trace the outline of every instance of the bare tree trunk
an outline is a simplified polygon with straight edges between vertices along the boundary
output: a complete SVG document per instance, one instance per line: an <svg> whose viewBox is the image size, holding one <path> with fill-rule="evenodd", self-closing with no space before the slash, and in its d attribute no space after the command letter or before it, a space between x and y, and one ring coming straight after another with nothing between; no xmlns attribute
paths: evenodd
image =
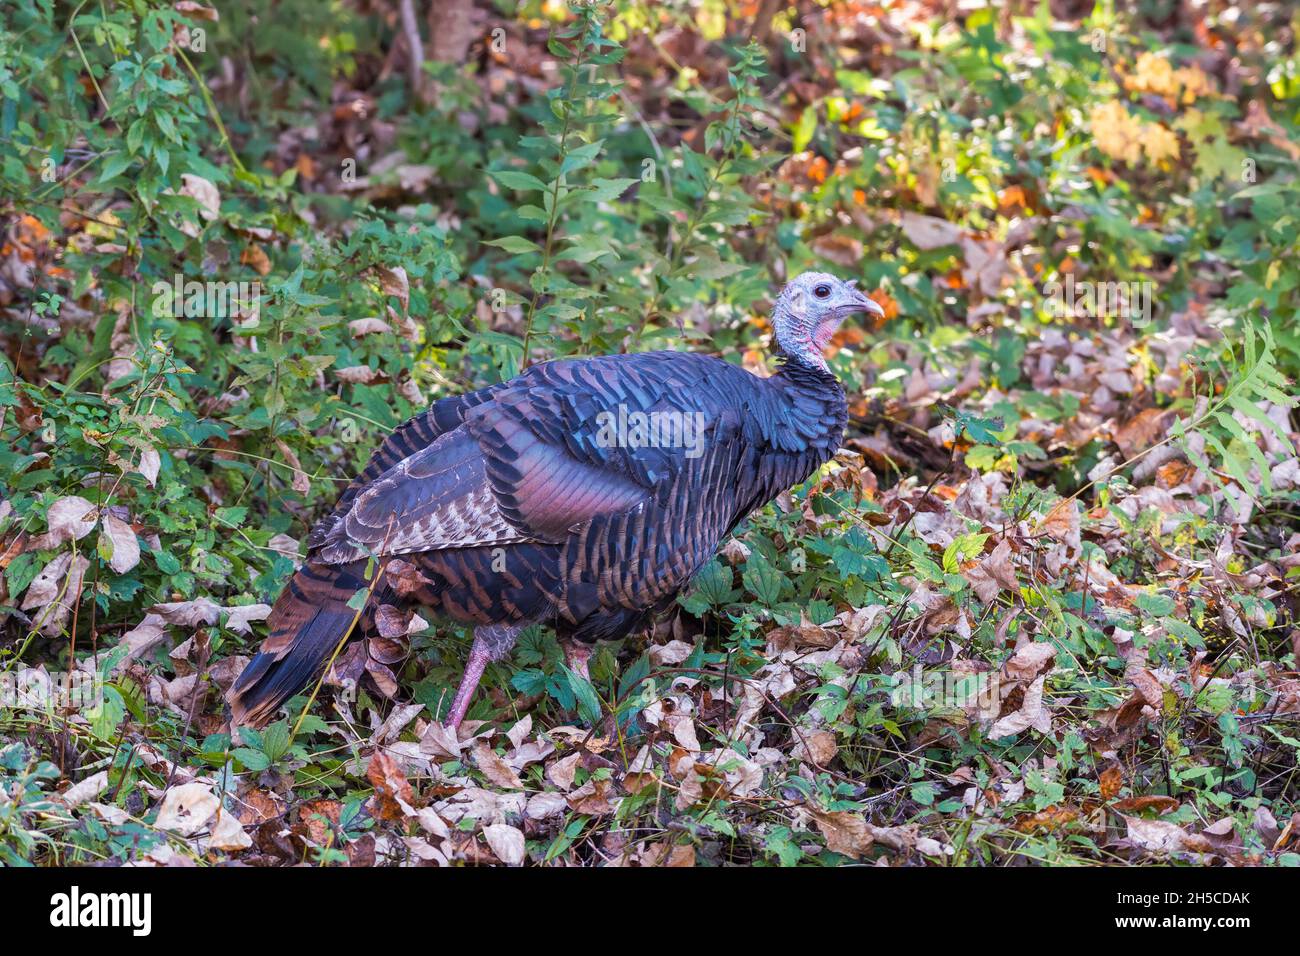
<svg viewBox="0 0 1300 956"><path fill-rule="evenodd" d="M423 69L424 55L423 45L414 6L414 0L400 0L400 15L403 33L406 42L409 77L412 92L423 99L423 92L427 85L424 81Z"/></svg>
<svg viewBox="0 0 1300 956"><path fill-rule="evenodd" d="M428 23L430 34L430 58L434 61L459 64L465 63L470 46L479 35L487 13L477 8L474 0L431 0L428 13Z"/></svg>

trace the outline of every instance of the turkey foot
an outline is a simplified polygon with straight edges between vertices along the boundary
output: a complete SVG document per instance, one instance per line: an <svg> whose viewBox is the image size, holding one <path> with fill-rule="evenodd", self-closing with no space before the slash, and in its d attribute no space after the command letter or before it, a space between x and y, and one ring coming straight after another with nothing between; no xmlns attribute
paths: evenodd
<svg viewBox="0 0 1300 956"><path fill-rule="evenodd" d="M446 720L446 725L454 730L458 729L467 712L479 682L489 662L497 661L507 656L514 645L523 625L488 625L475 628L475 636L459 686Z"/></svg>

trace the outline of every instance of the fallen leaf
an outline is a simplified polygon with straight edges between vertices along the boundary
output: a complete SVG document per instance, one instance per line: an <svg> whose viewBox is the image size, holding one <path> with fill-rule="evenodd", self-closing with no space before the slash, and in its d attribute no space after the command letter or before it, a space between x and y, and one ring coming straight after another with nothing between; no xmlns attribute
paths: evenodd
<svg viewBox="0 0 1300 956"><path fill-rule="evenodd" d="M1135 813L1153 809L1158 813L1168 813L1178 809L1179 801L1175 798L1163 795L1144 795L1142 796L1126 798L1115 802L1112 808L1123 813Z"/></svg>
<svg viewBox="0 0 1300 956"><path fill-rule="evenodd" d="M88 500L78 496L69 496L60 499L51 504L47 512L46 519L48 530L45 534L32 539L29 545L29 550L51 550L70 540L80 540L93 530L96 524L97 510Z"/></svg>
<svg viewBox="0 0 1300 956"><path fill-rule="evenodd" d="M792 752L792 757L797 761L808 761L822 768L834 759L838 751L835 735L826 731L814 731L795 735L796 742Z"/></svg>
<svg viewBox="0 0 1300 956"><path fill-rule="evenodd" d="M239 820L232 814L218 807L215 824L211 828L211 835L209 841L209 848L231 852L236 852L252 846L253 840L245 831Z"/></svg>
<svg viewBox="0 0 1300 956"><path fill-rule="evenodd" d="M377 265L376 270L380 279L381 288L385 295L389 295L397 297L401 303L404 313L409 307L409 281L405 270L402 266L386 267Z"/></svg>
<svg viewBox="0 0 1300 956"><path fill-rule="evenodd" d="M992 553L983 558L977 565L961 573L971 585L977 596L986 604L992 603L1003 588L1018 593L1019 586L1015 569L1011 561L1011 547L1009 541L1003 540Z"/></svg>
<svg viewBox="0 0 1300 956"><path fill-rule="evenodd" d="M1114 439L1126 459L1146 449L1167 435L1168 427L1175 414L1172 410L1153 408L1144 409L1123 425L1117 428L1114 433Z"/></svg>
<svg viewBox="0 0 1300 956"><path fill-rule="evenodd" d="M104 517L99 549L101 554L106 554L110 568L119 574L124 574L136 566L140 560L140 548L134 531L128 523L113 515L109 514Z"/></svg>
<svg viewBox="0 0 1300 956"><path fill-rule="evenodd" d="M1203 837L1191 835L1175 824L1158 820L1148 820L1140 817L1124 816L1128 831L1128 839L1136 847L1152 854L1164 854L1184 851L1205 852L1211 849L1209 843Z"/></svg>
<svg viewBox="0 0 1300 956"><path fill-rule="evenodd" d="M593 816L601 816L613 813L616 807L610 798L610 780L592 778L585 784L572 792L567 799L569 807L576 812Z"/></svg>
<svg viewBox="0 0 1300 956"><path fill-rule="evenodd" d="M1043 642L1027 642L1018 648L1012 656L1002 666L1002 671L1007 679L1025 681L1034 679L1055 657L1056 651L1053 645Z"/></svg>
<svg viewBox="0 0 1300 956"><path fill-rule="evenodd" d="M159 452L152 448L146 448L142 451L140 461L137 470L144 477L151 487L156 485L161 465L161 458Z"/></svg>
<svg viewBox="0 0 1300 956"><path fill-rule="evenodd" d="M900 225L904 234L912 244L921 250L930 250L960 243L963 233L959 226L940 218L908 212L904 212L900 219Z"/></svg>
<svg viewBox="0 0 1300 956"><path fill-rule="evenodd" d="M199 214L205 221L213 221L218 217L220 210L220 193L214 183L200 176L190 173L182 173L182 186L178 194L195 199L199 206Z"/></svg>
<svg viewBox="0 0 1300 956"><path fill-rule="evenodd" d="M1021 709L997 720L989 731L989 739L995 739L1016 734L1032 728L1046 734L1051 733L1051 714L1043 705L1042 698L1046 677L1044 673L1034 680L1025 691Z"/></svg>
<svg viewBox="0 0 1300 956"><path fill-rule="evenodd" d="M367 778L375 789L370 801L371 811L376 819L383 821L399 821L415 811L410 807L414 800L412 789L400 767L394 760L381 750L377 750L372 757L367 769Z"/></svg>
<svg viewBox="0 0 1300 956"><path fill-rule="evenodd" d="M1123 784L1123 774L1120 766L1112 766L1105 769L1101 774L1099 780L1099 788L1101 799L1106 802L1112 799L1117 795Z"/></svg>
<svg viewBox="0 0 1300 956"><path fill-rule="evenodd" d="M75 808L96 798L108 787L108 772L104 770L95 773L64 791L60 796L61 801L69 808Z"/></svg>
<svg viewBox="0 0 1300 956"><path fill-rule="evenodd" d="M183 836L190 836L204 828L220 807L220 800L206 783L194 782L174 787L167 791L155 823L157 829L174 831Z"/></svg>
<svg viewBox="0 0 1300 956"><path fill-rule="evenodd" d="M507 789L524 790L524 784L513 769L483 741L479 740L475 744L472 751L476 764L481 772L495 785Z"/></svg>
<svg viewBox="0 0 1300 956"><path fill-rule="evenodd" d="M560 814L569 806L565 795L551 791L545 791L534 795L529 798L525 813L530 819L541 820Z"/></svg>
<svg viewBox="0 0 1300 956"><path fill-rule="evenodd" d="M367 335L392 332L392 327L386 322L377 318L371 317L349 321L348 326L353 338L361 338Z"/></svg>
<svg viewBox="0 0 1300 956"><path fill-rule="evenodd" d="M281 439L276 439L275 443L281 454L292 470L291 485L294 491L304 494L310 491L310 479L301 466L300 460L294 451Z"/></svg>
<svg viewBox="0 0 1300 956"><path fill-rule="evenodd" d="M507 824L492 824L484 828L484 835L490 848L500 861L509 866L518 866L524 861L526 849L524 834L518 829Z"/></svg>
<svg viewBox="0 0 1300 956"><path fill-rule="evenodd" d="M874 839L862 814L848 811L824 811L814 808L811 812L816 825L825 839L828 850L859 860L874 843Z"/></svg>

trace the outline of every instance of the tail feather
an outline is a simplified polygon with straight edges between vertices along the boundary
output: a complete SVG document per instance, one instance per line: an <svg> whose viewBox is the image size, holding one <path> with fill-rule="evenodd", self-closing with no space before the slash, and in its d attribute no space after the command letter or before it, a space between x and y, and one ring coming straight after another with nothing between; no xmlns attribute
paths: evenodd
<svg viewBox="0 0 1300 956"><path fill-rule="evenodd" d="M232 685L227 695L232 717L232 726L246 725L259 726L267 722L284 702L308 686L323 670L337 646L347 636L357 615L347 604L358 589L365 587L364 562L336 566L308 563L296 572L277 601L268 619L270 633L257 654Z"/></svg>

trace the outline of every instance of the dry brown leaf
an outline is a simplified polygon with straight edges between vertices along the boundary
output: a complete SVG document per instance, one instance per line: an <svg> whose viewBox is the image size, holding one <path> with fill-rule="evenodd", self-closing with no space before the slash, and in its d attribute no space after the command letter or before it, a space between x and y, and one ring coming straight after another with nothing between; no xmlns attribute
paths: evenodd
<svg viewBox="0 0 1300 956"><path fill-rule="evenodd" d="M389 267L379 266L375 268L380 278L381 288L385 295L391 295L397 297L402 304L403 312L407 311L409 307L409 281L405 269L401 266Z"/></svg>
<svg viewBox="0 0 1300 956"><path fill-rule="evenodd" d="M488 780L497 786L507 789L520 790L524 789L524 784L513 769L482 740L477 740L472 750L476 765Z"/></svg>
<svg viewBox="0 0 1300 956"><path fill-rule="evenodd" d="M989 731L989 739L995 739L1016 734L1031 728L1045 734L1051 733L1051 714L1043 704L1042 699L1046 674L1042 674L1025 689L1022 705L1020 709L997 720Z"/></svg>
<svg viewBox="0 0 1300 956"><path fill-rule="evenodd" d="M1163 795L1144 795L1142 796L1126 798L1115 802L1112 807L1121 813L1140 812L1153 809L1162 814L1171 812L1177 809L1180 801L1172 797Z"/></svg>
<svg viewBox="0 0 1300 956"><path fill-rule="evenodd" d="M50 550L69 540L79 540L91 532L95 527L97 515L96 508L87 500L78 496L67 496L56 501L49 507L46 518L48 529L47 533L32 539L29 544L29 550Z"/></svg>
<svg viewBox="0 0 1300 956"><path fill-rule="evenodd" d="M1032 680L1054 659L1056 652L1054 645L1042 642L1028 642L1017 648L1014 654L1002 665L1002 672L1007 679L1025 681Z"/></svg>
<svg viewBox="0 0 1300 956"><path fill-rule="evenodd" d="M567 799L569 807L576 812L594 816L602 816L615 812L616 806L611 802L610 795L611 784L608 780L592 778L585 784L572 792Z"/></svg>
<svg viewBox="0 0 1300 956"><path fill-rule="evenodd" d="M174 831L184 836L190 836L203 829L220 807L220 800L206 783L193 782L170 788L164 797L155 825L158 829Z"/></svg>
<svg viewBox="0 0 1300 956"><path fill-rule="evenodd" d="M1059 829L1071 823L1079 818L1080 813L1077 808L1066 805L1059 805L1031 814L1018 816L1014 825L1016 830L1027 833L1050 831Z"/></svg>
<svg viewBox="0 0 1300 956"><path fill-rule="evenodd" d="M69 788L60 795L59 799L69 808L75 808L96 798L108 787L108 770L103 770L90 776Z"/></svg>
<svg viewBox="0 0 1300 956"><path fill-rule="evenodd" d="M381 750L377 750L372 757L367 769L367 778L374 788L374 794L370 800L371 812L379 821L398 821L415 812L411 808L414 798L411 787L397 762Z"/></svg>
<svg viewBox="0 0 1300 956"><path fill-rule="evenodd" d="M72 609L79 603L85 572L89 566L89 561L79 554L74 556L71 552L63 552L50 561L33 580L21 605L22 611L40 607L39 613L33 616L40 626L40 633L52 635L60 631L71 615Z"/></svg>
<svg viewBox="0 0 1300 956"><path fill-rule="evenodd" d="M811 733L807 732L796 735L796 743L791 756L797 761L808 761L819 767L824 767L834 759L838 751L835 735L826 731L816 731Z"/></svg>
<svg viewBox="0 0 1300 956"><path fill-rule="evenodd" d="M1103 801L1109 801L1118 795L1123 783L1123 774L1120 766L1112 766L1105 769L1100 776L1099 781L1100 796Z"/></svg>
<svg viewBox="0 0 1300 956"><path fill-rule="evenodd" d="M580 753L573 753L547 766L545 775L547 780L562 790L567 791L573 787L574 779L581 755Z"/></svg>
<svg viewBox="0 0 1300 956"><path fill-rule="evenodd" d="M863 255L863 245L861 240L853 236L837 233L833 233L814 238L812 245L817 254L826 260L848 268L856 267L861 263Z"/></svg>
<svg viewBox="0 0 1300 956"><path fill-rule="evenodd" d="M378 318L372 317L349 321L348 326L353 338L361 338L367 335L374 334L388 333L392 332L392 327L386 322Z"/></svg>
<svg viewBox="0 0 1300 956"><path fill-rule="evenodd" d="M986 604L993 602L1003 588L1017 593L1019 586L1015 569L1011 561L1011 544L1004 539L992 553L983 558L977 565L961 573L971 585L978 598Z"/></svg>
<svg viewBox="0 0 1300 956"><path fill-rule="evenodd" d="M299 459L295 452L281 439L276 439L276 445L285 460L292 470L292 488L296 492L305 494L310 491L310 478L303 470Z"/></svg>
<svg viewBox="0 0 1300 956"><path fill-rule="evenodd" d="M241 605L223 608L208 598L202 597L190 601L172 602L155 605L150 609L150 615L168 623L185 627L217 624L223 613L227 615L227 628L238 633L249 633L251 621L263 620L269 616L272 607L265 604Z"/></svg>
<svg viewBox="0 0 1300 956"><path fill-rule="evenodd" d="M458 739L456 732L442 723L431 722L420 739L420 753L450 759L459 759L463 745Z"/></svg>
<svg viewBox="0 0 1300 956"><path fill-rule="evenodd" d="M1149 706L1159 709L1163 702L1163 688L1155 676L1146 668L1131 666L1125 672L1125 679L1135 687Z"/></svg>
<svg viewBox="0 0 1300 956"><path fill-rule="evenodd" d="M178 194L195 199L199 206L199 215L206 221L213 221L218 217L220 210L220 192L214 183L200 176L190 173L182 173L182 186Z"/></svg>
<svg viewBox="0 0 1300 956"><path fill-rule="evenodd" d="M211 834L208 845L212 849L223 850L229 852L236 852L252 846L253 841L233 814L218 807L216 818L211 828Z"/></svg>
<svg viewBox="0 0 1300 956"><path fill-rule="evenodd" d="M159 452L152 448L145 448L141 454L141 458L136 470L144 477L151 487L156 485L161 465L161 458Z"/></svg>
<svg viewBox="0 0 1300 956"><path fill-rule="evenodd" d="M194 0L178 0L173 5L174 9L181 14L214 22L219 21L219 13L215 8L207 6Z"/></svg>
<svg viewBox="0 0 1300 956"><path fill-rule="evenodd" d="M252 267L259 275L264 276L268 275L272 267L271 261L267 254L258 243L249 243L242 251L240 257L240 263Z"/></svg>
<svg viewBox="0 0 1300 956"><path fill-rule="evenodd" d="M486 826L483 832L489 846L500 861L509 866L517 866L523 863L526 852L525 835L516 827L499 823Z"/></svg>
<svg viewBox="0 0 1300 956"><path fill-rule="evenodd" d="M1175 824L1163 821L1146 819L1132 816L1124 816L1128 831L1128 839L1136 847L1151 854L1164 854L1178 852L1206 852L1212 848L1208 841L1198 835L1191 835Z"/></svg>
<svg viewBox="0 0 1300 956"><path fill-rule="evenodd" d="M338 368L334 370L334 375L337 379L346 383L357 384L369 384L373 382L380 376L378 372L366 365Z"/></svg>
<svg viewBox="0 0 1300 956"><path fill-rule="evenodd" d="M959 244L963 234L962 230L959 226L940 218L908 212L904 212L900 219L900 225L904 234L913 245L922 250L931 250L945 246Z"/></svg>
<svg viewBox="0 0 1300 956"><path fill-rule="evenodd" d="M506 735L513 748L518 749L524 742L531 732L533 723L531 714L526 714L518 721L507 730Z"/></svg>
<svg viewBox="0 0 1300 956"><path fill-rule="evenodd" d="M1170 409L1148 408L1140 412L1127 422L1115 429L1114 439L1126 459L1151 446L1166 436L1168 427L1174 416L1174 412Z"/></svg>
<svg viewBox="0 0 1300 956"><path fill-rule="evenodd" d="M525 811L527 817L534 820L542 820L563 813L568 806L568 802L564 795L550 790L532 795L529 799Z"/></svg>
<svg viewBox="0 0 1300 956"><path fill-rule="evenodd" d="M1073 548L1080 548L1080 517L1076 500L1062 499L1046 515L1040 525L1041 531Z"/></svg>
<svg viewBox="0 0 1300 956"><path fill-rule="evenodd" d="M963 237L961 242L966 263L961 275L967 287L989 297L996 296L1000 289L1002 278L1008 266L1005 250L1001 242L996 240L983 240L970 237Z"/></svg>
<svg viewBox="0 0 1300 956"><path fill-rule="evenodd" d="M140 548L134 531L128 523L113 515L109 514L104 517L99 550L101 554L107 554L110 568L119 574L124 574L136 566L140 560Z"/></svg>
<svg viewBox="0 0 1300 956"><path fill-rule="evenodd" d="M827 849L858 860L870 849L874 840L867 823L862 814L847 811L824 811L815 808L811 812L816 825L826 841Z"/></svg>

